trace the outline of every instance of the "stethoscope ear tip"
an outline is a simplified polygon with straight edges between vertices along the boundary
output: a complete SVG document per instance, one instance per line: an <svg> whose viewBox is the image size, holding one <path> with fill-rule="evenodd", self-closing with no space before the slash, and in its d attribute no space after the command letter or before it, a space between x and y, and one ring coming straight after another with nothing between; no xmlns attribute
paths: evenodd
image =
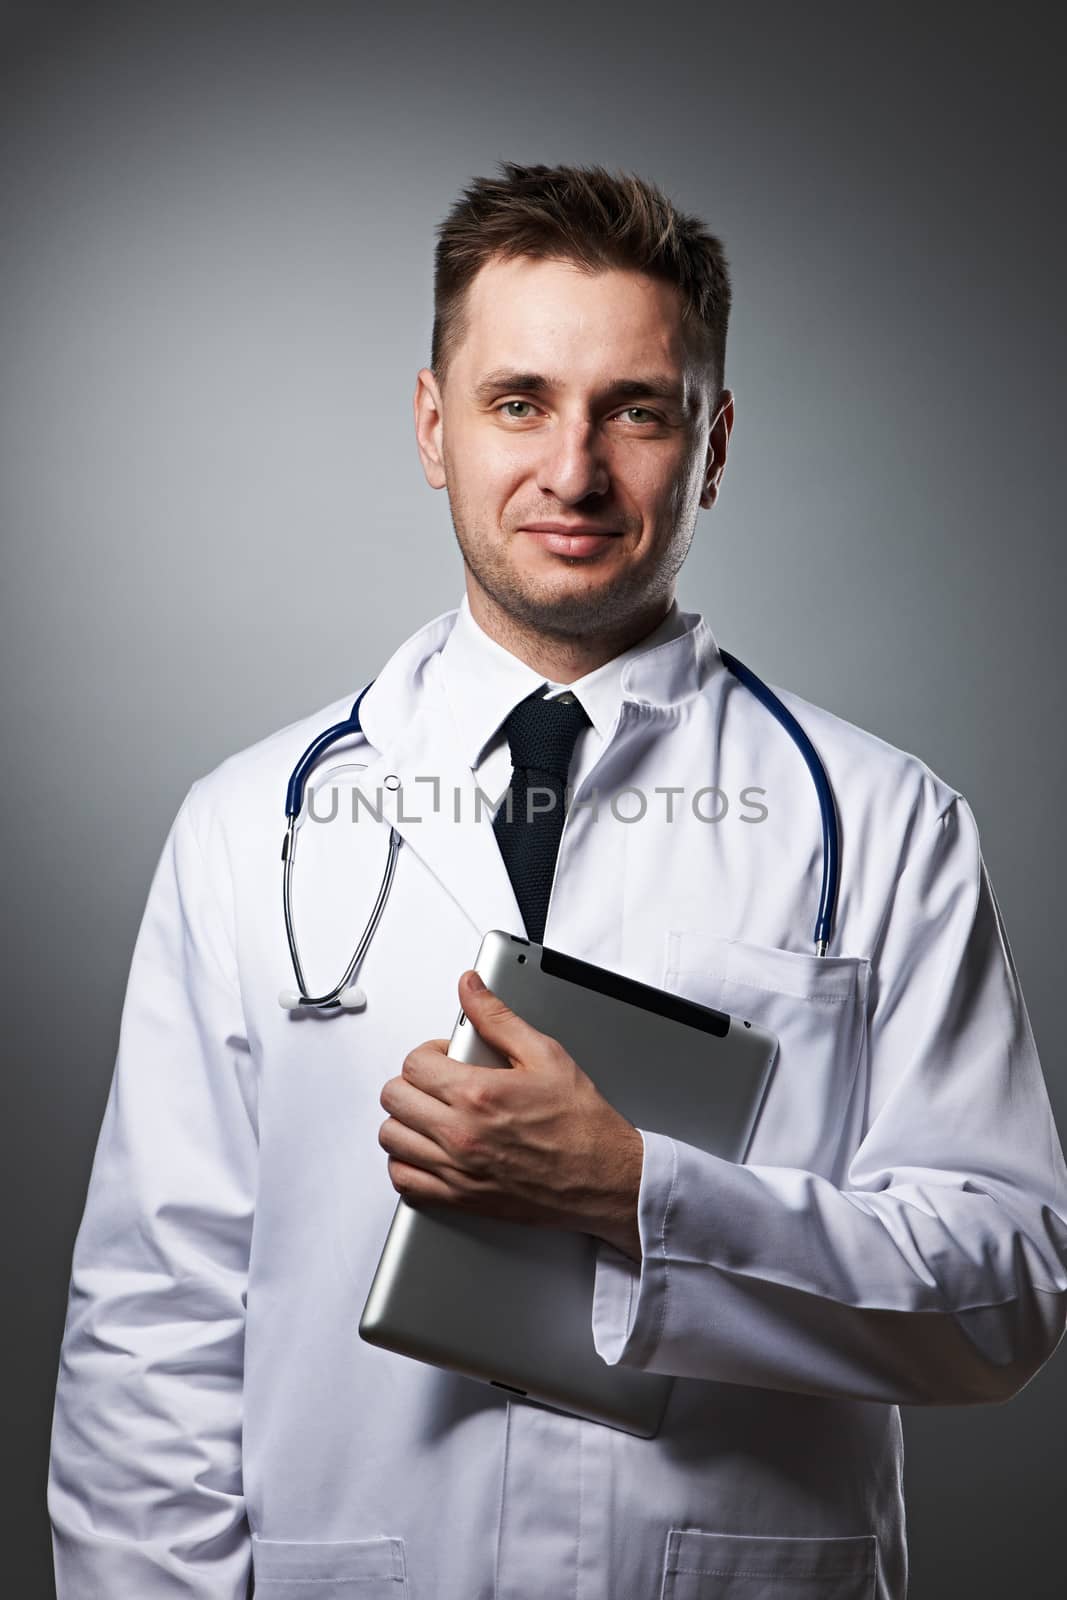
<svg viewBox="0 0 1067 1600"><path fill-rule="evenodd" d="M366 1007L367 1001L365 993L359 985L350 985L342 990L338 996L338 1003L344 1010L360 1010Z"/></svg>
<svg viewBox="0 0 1067 1600"><path fill-rule="evenodd" d="M290 990L283 990L278 997L279 1005L284 1009L291 1011L298 1010L301 1005L301 997L296 991Z"/></svg>

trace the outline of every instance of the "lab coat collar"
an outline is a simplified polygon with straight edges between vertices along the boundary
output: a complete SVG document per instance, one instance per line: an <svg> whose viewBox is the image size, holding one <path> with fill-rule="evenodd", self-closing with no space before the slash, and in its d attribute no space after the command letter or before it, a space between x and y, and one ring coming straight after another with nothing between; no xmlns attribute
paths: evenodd
<svg viewBox="0 0 1067 1600"><path fill-rule="evenodd" d="M542 683L552 682L494 640L476 620L464 593L453 626L440 655L440 681L458 729L462 756L469 766L477 766L487 745L512 710ZM646 651L684 634L693 620L674 604L652 633L568 685L603 742L608 742L622 702L622 680L629 664Z"/></svg>
<svg viewBox="0 0 1067 1600"><path fill-rule="evenodd" d="M439 657L440 681L459 733L461 753L469 767L476 768L486 747L515 706L548 680L486 633L474 617L465 593ZM683 636L696 620L679 611L676 601L660 623L645 639L567 685L583 707L600 738L607 743L624 697L623 679L632 661L660 644Z"/></svg>
<svg viewBox="0 0 1067 1600"><path fill-rule="evenodd" d="M394 828L472 920L481 935L492 927L524 936L523 920L491 826L491 810L479 794L471 768L470 739L458 723L441 681L441 655L459 616L459 607L433 619L404 642L384 666L363 699L361 717L364 735L375 752L357 783L370 806ZM677 613L683 632L628 656L618 678L622 706L634 704L637 717L662 716L668 720L726 670L710 629L699 614ZM520 672L507 667L507 687L516 689L513 705L530 683L531 670L511 656ZM628 719L619 715L612 718L619 737ZM532 687L545 680L534 675Z"/></svg>
<svg viewBox="0 0 1067 1600"><path fill-rule="evenodd" d="M484 745L515 704L545 679L485 634L472 619L465 597L459 606L432 619L400 645L379 672L361 707L363 733L381 753L394 744L415 710L428 697L436 699L452 679L450 671L441 672L445 656L462 661L465 675L478 652L482 657L478 669L486 679L485 660L493 658L493 675L499 674L501 687L490 712L496 719L485 733L490 711L473 719L445 693L459 754L473 766ZM713 632L700 613L683 612L675 605L652 635L578 682L587 690L580 697L598 732L606 736L614 719L604 722L613 676L616 672L621 700L666 711L682 705L707 688L714 674L726 671Z"/></svg>

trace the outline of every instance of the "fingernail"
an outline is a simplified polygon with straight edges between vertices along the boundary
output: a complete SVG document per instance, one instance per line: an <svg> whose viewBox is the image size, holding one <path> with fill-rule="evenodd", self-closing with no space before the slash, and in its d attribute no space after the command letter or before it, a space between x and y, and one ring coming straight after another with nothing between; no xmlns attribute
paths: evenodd
<svg viewBox="0 0 1067 1600"><path fill-rule="evenodd" d="M473 990L480 991L485 989L485 985L481 977L476 971L472 971L469 978L469 987Z"/></svg>

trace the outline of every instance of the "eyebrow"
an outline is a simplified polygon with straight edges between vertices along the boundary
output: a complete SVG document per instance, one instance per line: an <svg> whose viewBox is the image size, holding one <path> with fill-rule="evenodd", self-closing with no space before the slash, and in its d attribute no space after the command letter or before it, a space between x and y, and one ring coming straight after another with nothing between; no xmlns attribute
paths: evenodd
<svg viewBox="0 0 1067 1600"><path fill-rule="evenodd" d="M605 387L598 398L614 401L654 398L685 407L685 388L672 378L656 375L616 379ZM546 394L561 386L543 374L509 369L499 369L488 374L477 383L473 392L477 400L486 400L503 391L518 391L529 394Z"/></svg>

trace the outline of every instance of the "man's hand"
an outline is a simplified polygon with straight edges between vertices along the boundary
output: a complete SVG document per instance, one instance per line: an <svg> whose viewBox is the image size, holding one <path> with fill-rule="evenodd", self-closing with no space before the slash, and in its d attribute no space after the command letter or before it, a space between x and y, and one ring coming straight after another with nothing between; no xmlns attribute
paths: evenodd
<svg viewBox="0 0 1067 1600"><path fill-rule="evenodd" d="M559 1042L522 1021L468 969L459 980L460 1004L476 1031L510 1063L509 1071L460 1063L446 1056L447 1039L434 1039L415 1047L403 1061L401 1074L384 1084L379 1102L390 1115L379 1130L379 1144L387 1151L390 1182L410 1204L431 1203L514 1221L586 1232L604 1239L635 1260L642 1259L636 1208L643 1162L643 1145L639 1131L614 1109Z"/></svg>

